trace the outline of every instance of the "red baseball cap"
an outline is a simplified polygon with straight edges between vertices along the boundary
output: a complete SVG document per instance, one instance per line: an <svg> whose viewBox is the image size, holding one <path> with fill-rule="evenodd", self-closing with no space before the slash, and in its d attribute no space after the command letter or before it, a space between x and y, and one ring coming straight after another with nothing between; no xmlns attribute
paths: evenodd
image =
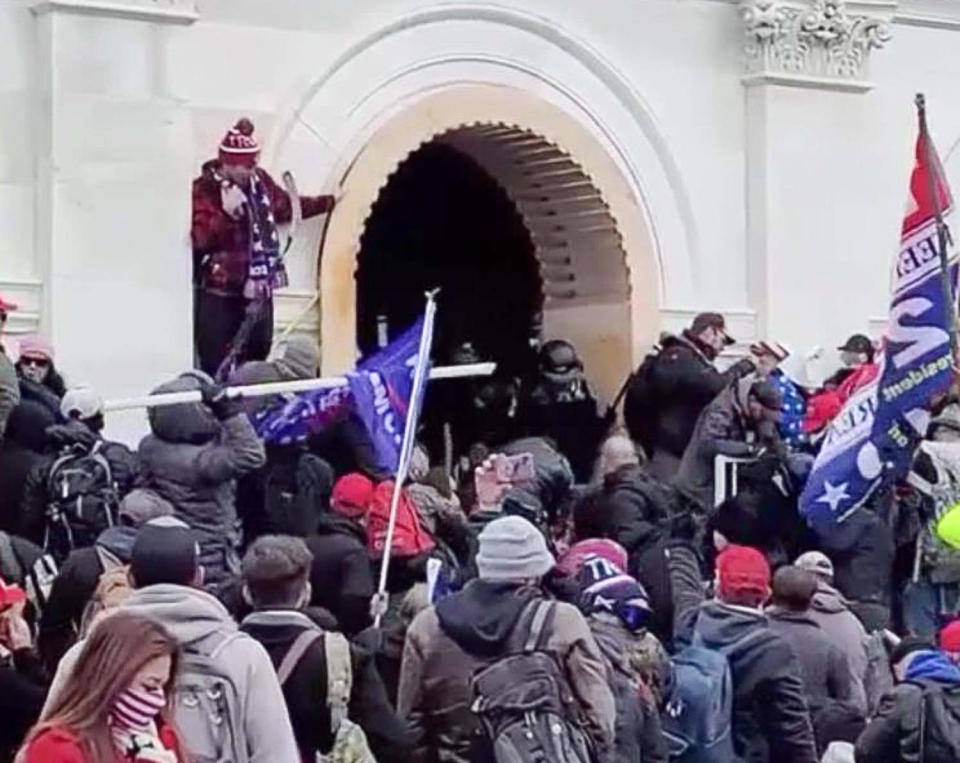
<svg viewBox="0 0 960 763"><path fill-rule="evenodd" d="M0 577L0 608L5 608L22 602L26 600L26 595L23 589L18 584L8 584Z"/></svg>
<svg viewBox="0 0 960 763"><path fill-rule="evenodd" d="M18 309L18 305L14 303L7 302L0 294L0 313L4 313L16 311Z"/></svg>
<svg viewBox="0 0 960 763"><path fill-rule="evenodd" d="M742 591L749 591L765 594L770 591L771 575L770 567L765 556L752 546L729 545L717 556L716 565L718 576L718 593L722 595Z"/></svg>
<svg viewBox="0 0 960 763"><path fill-rule="evenodd" d="M939 638L940 648L948 652L955 652L960 653L960 617L947 625L940 631Z"/></svg>
<svg viewBox="0 0 960 763"><path fill-rule="evenodd" d="M350 473L340 478L334 485L331 496L331 509L336 513L351 518L358 518L364 516L367 512L374 495L374 483L361 473Z"/></svg>

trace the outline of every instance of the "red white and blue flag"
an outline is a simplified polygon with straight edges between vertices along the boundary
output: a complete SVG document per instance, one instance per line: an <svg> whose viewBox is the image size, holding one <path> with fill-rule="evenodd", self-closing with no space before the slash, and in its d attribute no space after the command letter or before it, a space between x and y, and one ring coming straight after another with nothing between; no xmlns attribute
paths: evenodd
<svg viewBox="0 0 960 763"><path fill-rule="evenodd" d="M939 160L921 118L899 251L893 267L890 308L875 380L853 394L830 426L800 500L800 513L820 535L829 534L872 496L908 471L916 443L927 432L931 399L945 392L955 377L950 334L954 329L955 299L944 295L937 212L946 218L953 210L952 198ZM949 264L951 295L956 293L956 256L947 234L944 238Z"/></svg>

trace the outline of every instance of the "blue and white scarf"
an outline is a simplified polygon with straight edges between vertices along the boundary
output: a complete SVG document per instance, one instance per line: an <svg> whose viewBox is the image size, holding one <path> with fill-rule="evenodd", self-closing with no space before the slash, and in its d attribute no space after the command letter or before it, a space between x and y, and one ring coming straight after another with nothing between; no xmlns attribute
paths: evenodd
<svg viewBox="0 0 960 763"><path fill-rule="evenodd" d="M243 190L247 199L247 214L250 231L250 254L247 280L244 286L244 297L250 300L270 299L274 290L287 286L289 282L280 251L280 242L269 195L258 175L254 174L251 178L249 187Z"/></svg>

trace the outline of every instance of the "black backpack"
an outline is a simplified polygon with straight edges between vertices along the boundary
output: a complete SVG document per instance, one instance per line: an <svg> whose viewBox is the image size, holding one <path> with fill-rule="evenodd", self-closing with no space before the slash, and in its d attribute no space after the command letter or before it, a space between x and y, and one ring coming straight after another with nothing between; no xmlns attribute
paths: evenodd
<svg viewBox="0 0 960 763"><path fill-rule="evenodd" d="M102 442L98 441L89 451L78 445L71 446L60 454L50 467L46 480L47 502L44 547L60 564L72 550L93 545L100 533L115 524L119 505L119 495L109 462L101 451Z"/></svg>
<svg viewBox="0 0 960 763"><path fill-rule="evenodd" d="M553 655L543 649L555 614L556 603L536 598L526 606L508 642L506 656L475 673L471 681L473 700L472 709L480 721L480 732L472 751L472 759L502 763L590 763L591 755L580 712L562 669Z"/></svg>
<svg viewBox="0 0 960 763"><path fill-rule="evenodd" d="M954 763L960 759L960 686L949 687L939 683L923 681L916 684L923 690L919 705L919 732L914 739L918 744L918 748L913 745L909 737L901 737L902 742L907 742L907 745L901 744L901 760L905 763Z"/></svg>

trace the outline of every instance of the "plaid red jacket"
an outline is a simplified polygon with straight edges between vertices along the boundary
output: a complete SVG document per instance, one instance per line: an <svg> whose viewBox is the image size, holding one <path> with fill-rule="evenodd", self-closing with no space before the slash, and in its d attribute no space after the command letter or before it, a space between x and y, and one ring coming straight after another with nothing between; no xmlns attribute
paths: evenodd
<svg viewBox="0 0 960 763"><path fill-rule="evenodd" d="M227 295L241 295L248 273L250 250L249 230L246 219L234 219L222 209L220 183L207 171L193 181L192 198L193 205L191 234L193 250L194 283L206 290ZM290 196L262 169L256 168L258 178L269 195L276 224L288 223L292 216ZM333 208L334 196L323 195L312 197L301 197L303 219L327 212Z"/></svg>

